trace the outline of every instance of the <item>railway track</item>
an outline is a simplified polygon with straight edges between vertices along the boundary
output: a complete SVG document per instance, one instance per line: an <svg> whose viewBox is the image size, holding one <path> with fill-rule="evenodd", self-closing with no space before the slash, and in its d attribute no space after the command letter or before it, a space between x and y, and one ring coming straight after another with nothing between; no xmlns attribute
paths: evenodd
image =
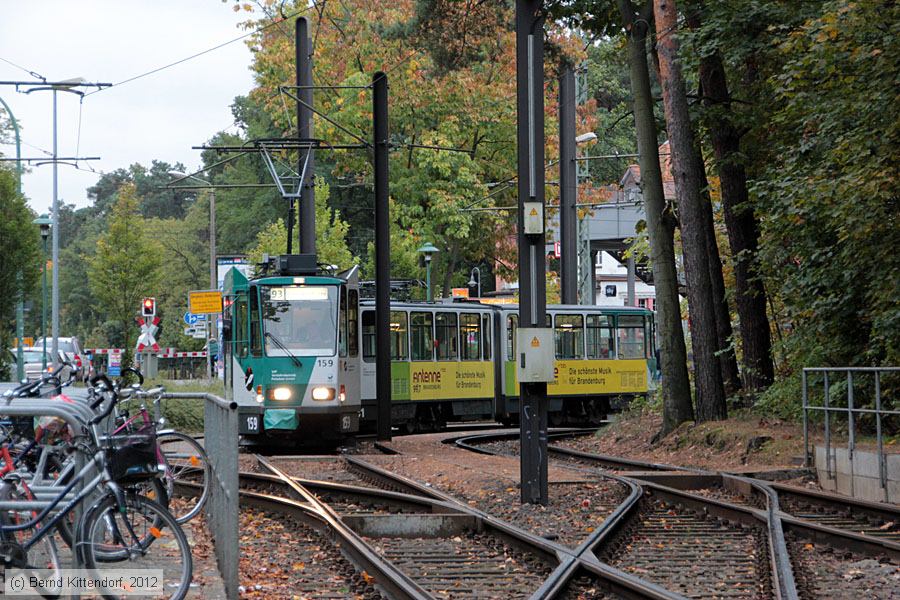
<svg viewBox="0 0 900 600"><path fill-rule="evenodd" d="M688 597L707 598L885 598L897 597L900 584L900 511L894 506L865 502L779 484L719 473L686 469L576 451L553 445L551 434L550 456L573 469L616 473L640 486L642 495L609 520L605 531L589 550L603 562ZM518 451L514 433L473 436L452 440L458 446L479 452L513 455ZM587 573L574 576L558 598L606 598L606 592Z"/></svg>
<svg viewBox="0 0 900 600"><path fill-rule="evenodd" d="M577 569L604 595L587 597L672 599L680 597L610 567L582 563L576 551L531 534L458 503L429 488L351 458L330 469L319 468L319 476L350 469L369 484L365 486L293 477L267 459L257 458L264 473L241 472L242 511L253 511L250 523L263 523L271 530L273 517L279 514L282 529L274 528L281 541L312 544L319 554L315 570L303 559L303 580L299 589L310 589L326 579L324 590L336 589L365 598L563 598L573 572ZM245 589L251 597L266 590ZM278 577L297 577L281 570Z"/></svg>

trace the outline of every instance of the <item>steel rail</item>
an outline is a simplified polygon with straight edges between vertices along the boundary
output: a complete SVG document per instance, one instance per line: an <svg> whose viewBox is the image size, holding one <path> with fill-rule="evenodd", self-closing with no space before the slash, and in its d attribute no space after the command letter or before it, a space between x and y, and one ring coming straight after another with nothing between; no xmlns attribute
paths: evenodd
<svg viewBox="0 0 900 600"><path fill-rule="evenodd" d="M393 598L416 600L429 600L433 597L390 563L377 554L364 540L345 524L333 510L276 466L257 454L257 461L267 469L283 480L285 484L308 503L314 513L327 524L333 534L339 537L342 543L342 548L351 555L358 566L364 566L365 570L377 574L376 580Z"/></svg>
<svg viewBox="0 0 900 600"><path fill-rule="evenodd" d="M586 569L599 579L615 593L624 597L663 600L683 599L681 595L602 563L588 550L597 538L601 537L610 525L609 518L586 540L573 549L535 535L461 502L452 496L431 488L404 476L386 470L356 457L346 457L349 463L359 469L371 473L373 477L399 487L414 490L423 495L440 499L457 507L461 510L478 516L498 531L511 533L535 545L554 548L560 563L531 598L535 600L558 597L565 589L574 573L581 569ZM627 482L630 493L624 502L614 511L614 515L624 514L639 501L643 489L635 482ZM625 482L625 478L608 476L618 481Z"/></svg>
<svg viewBox="0 0 900 600"><path fill-rule="evenodd" d="M769 564L775 583L774 588L780 600L794 600L798 598L791 564L778 511L777 495L760 483L748 478L733 478L755 489L768 500L766 513L709 499L655 483L642 480L640 487L631 478L607 475L628 483L642 491L638 495L631 494L604 522L597 532L580 545L578 557L587 562L610 568L597 558L596 551L621 530L638 511L640 498L644 491L652 490L659 494L673 493L675 497L705 511L703 503L710 503L714 513L732 520L736 514L728 512L732 507L741 512L740 519L744 521L750 518L765 524L770 557ZM575 457L604 465L625 465L643 471L682 471L685 475L670 474L672 478L682 478L689 475L708 478L717 476L709 472L666 465L576 451L549 445L549 452ZM458 447L488 454L498 454L472 443L514 438L511 434L495 433L478 436L467 436L453 440ZM591 469L585 469L564 465L569 468L584 472L598 472ZM565 437L573 433L560 433L553 437Z"/></svg>
<svg viewBox="0 0 900 600"><path fill-rule="evenodd" d="M548 445L548 452L590 461L617 470L704 472L702 470L659 463L651 463L607 455L596 454L570 449L555 445ZM497 454L478 447L478 442L485 443L515 439L519 437L518 432L495 432L488 434L467 435L451 439L453 444L461 448L475 452L487 454ZM589 430L578 430L567 432L553 432L549 437L555 439L577 436L596 431L594 428ZM448 439L447 443L451 443Z"/></svg>
<svg viewBox="0 0 900 600"><path fill-rule="evenodd" d="M395 485L409 489L421 495L431 497L447 503L468 514L474 515L483 520L485 524L498 532L505 538L524 543L526 549L532 552L536 548L561 562L568 556L574 556L572 549L555 542L533 534L459 501L451 495L421 484L409 478L386 470L356 457L349 456L345 457L352 466L370 474L375 478L381 480L390 485Z"/></svg>

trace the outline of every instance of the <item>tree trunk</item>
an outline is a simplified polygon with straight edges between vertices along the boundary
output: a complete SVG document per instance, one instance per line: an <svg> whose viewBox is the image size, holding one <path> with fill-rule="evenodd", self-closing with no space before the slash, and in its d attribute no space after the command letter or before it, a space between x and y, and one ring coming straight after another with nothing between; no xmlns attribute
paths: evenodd
<svg viewBox="0 0 900 600"><path fill-rule="evenodd" d="M637 20L630 0L619 0L619 7L628 32L628 54L633 101L633 108L641 173L641 188L646 217L656 298L662 378L663 410L663 424L659 435L665 436L683 422L694 419L677 285L673 236L674 227L671 219L667 218L658 153L656 124L654 118L647 57L646 40L649 27L647 22L651 14L646 10Z"/></svg>
<svg viewBox="0 0 900 600"><path fill-rule="evenodd" d="M710 272L710 280L715 312L718 343L717 352L726 395L735 395L741 388L741 383L736 356L732 339L733 332L729 307L726 296L721 259L717 244L712 207L702 152L699 141L695 145L695 165L698 170L698 178L701 188L702 211L704 216L707 244L707 250Z"/></svg>
<svg viewBox="0 0 900 600"><path fill-rule="evenodd" d="M757 273L757 257L759 238L758 223L749 202L746 173L740 157L740 134L729 118L730 101L724 67L720 56L715 54L701 59L699 73L705 105L713 108L707 112L707 121L721 186L722 205L733 261L736 292L735 299L740 328L744 384L746 390L758 392L769 386L774 379L770 325L766 311L766 296L763 284Z"/></svg>
<svg viewBox="0 0 900 600"><path fill-rule="evenodd" d="M706 227L698 177L698 168L695 164L694 138L689 115L686 93L678 57L677 12L674 0L654 0L654 6L660 74L666 120L670 143L672 163L682 237L684 271L686 279L694 362L697 414L698 422L723 419L728 415L718 355L718 335L710 272Z"/></svg>

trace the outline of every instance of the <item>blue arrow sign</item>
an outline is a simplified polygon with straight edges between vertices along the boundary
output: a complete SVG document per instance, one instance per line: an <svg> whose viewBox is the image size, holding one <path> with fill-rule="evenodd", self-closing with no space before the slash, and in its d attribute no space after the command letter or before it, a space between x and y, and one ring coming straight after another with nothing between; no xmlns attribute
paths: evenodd
<svg viewBox="0 0 900 600"><path fill-rule="evenodd" d="M188 312L183 314L183 319L186 325L192 326L201 321L206 321L206 315L200 314L195 314Z"/></svg>

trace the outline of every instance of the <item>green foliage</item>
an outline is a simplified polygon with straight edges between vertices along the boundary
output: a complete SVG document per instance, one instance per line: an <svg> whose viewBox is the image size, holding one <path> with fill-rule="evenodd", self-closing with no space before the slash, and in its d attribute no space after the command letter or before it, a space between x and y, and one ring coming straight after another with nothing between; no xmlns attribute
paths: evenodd
<svg viewBox="0 0 900 600"><path fill-rule="evenodd" d="M425 279L425 270L419 263L419 256L417 249L426 241L414 234L412 230L404 229L399 223L395 217L390 224L391 277L397 279ZM375 279L375 246L374 241L368 244L366 256L367 260L362 266L362 278ZM398 210L397 203L391 200L389 209L390 215L396 215ZM424 299L424 291L420 299Z"/></svg>
<svg viewBox="0 0 900 600"><path fill-rule="evenodd" d="M587 75L588 92L597 104L595 132L598 136L597 142L581 151L588 156L608 156L618 154L635 154L637 150L633 119L631 115L631 96L629 72L623 38L619 36L613 38L602 38L588 48ZM588 162L591 179L600 184L618 183L626 167L637 160L633 158L601 159Z"/></svg>
<svg viewBox="0 0 900 600"><path fill-rule="evenodd" d="M766 80L778 104L771 121L771 154L781 157L777 163L769 163L756 182L754 193L767 216L763 223L763 256L774 284L779 285L788 320L793 328L788 350L801 364L897 364L900 359L900 307L892 290L900 289L900 257L895 250L900 244L897 147L900 142L900 114L897 110L897 74L900 70L896 23L900 22L900 6L893 2L877 1L858 3L835 1L825 3L819 16L809 19L781 40L776 49L783 65Z"/></svg>
<svg viewBox="0 0 900 600"><path fill-rule="evenodd" d="M16 173L8 168L0 168L0 255L0 337L0 380L8 376L6 372L8 355L6 349L11 347L11 341L15 334L15 306L17 301L33 288L37 281L40 267L38 228L31 223L35 216L27 206L24 197L17 192Z"/></svg>
<svg viewBox="0 0 900 600"><path fill-rule="evenodd" d="M315 188L316 218L316 239L317 259L320 264L335 265L341 270L354 266L358 260L350 253L346 241L349 225L341 219L340 212L329 208L328 201L330 190L328 184L321 178L317 178ZM257 233L255 244L246 251L251 264L261 263L263 254L274 256L286 253L287 231L283 220L278 219ZM300 223L296 223L294 232Z"/></svg>
<svg viewBox="0 0 900 600"><path fill-rule="evenodd" d="M160 284L151 294L157 298L158 314L161 318L160 329L157 339L162 346L188 350L200 350L205 341L187 337L183 333L183 314L188 310L187 299L189 290L210 289L209 230L210 223L209 210L209 191L201 191L201 195L189 208L183 219L145 219L144 232L147 239L151 239L159 248L164 258L160 271Z"/></svg>
<svg viewBox="0 0 900 600"><path fill-rule="evenodd" d="M107 231L97 239L95 255L88 257L88 276L92 292L111 323L115 337L109 341L124 346L127 356L132 350L138 332L133 320L138 313L141 297L153 295L159 289L162 261L160 248L149 240L144 229L145 225L139 211L139 203L134 184L126 183L119 190L115 204L111 208ZM129 364L124 357L122 363Z"/></svg>
<svg viewBox="0 0 900 600"><path fill-rule="evenodd" d="M102 175L95 185L87 189L87 196L93 201L92 212L95 216L105 217L114 203L121 187L126 183L134 184L137 196L141 199L139 212L146 217L171 218L182 218L194 197L194 191L177 191L164 188L175 178L168 173L172 171L185 172L185 167L180 163L172 164L154 159L149 169L138 163L133 164L125 170L121 168ZM178 185L190 184L192 180L187 180Z"/></svg>

